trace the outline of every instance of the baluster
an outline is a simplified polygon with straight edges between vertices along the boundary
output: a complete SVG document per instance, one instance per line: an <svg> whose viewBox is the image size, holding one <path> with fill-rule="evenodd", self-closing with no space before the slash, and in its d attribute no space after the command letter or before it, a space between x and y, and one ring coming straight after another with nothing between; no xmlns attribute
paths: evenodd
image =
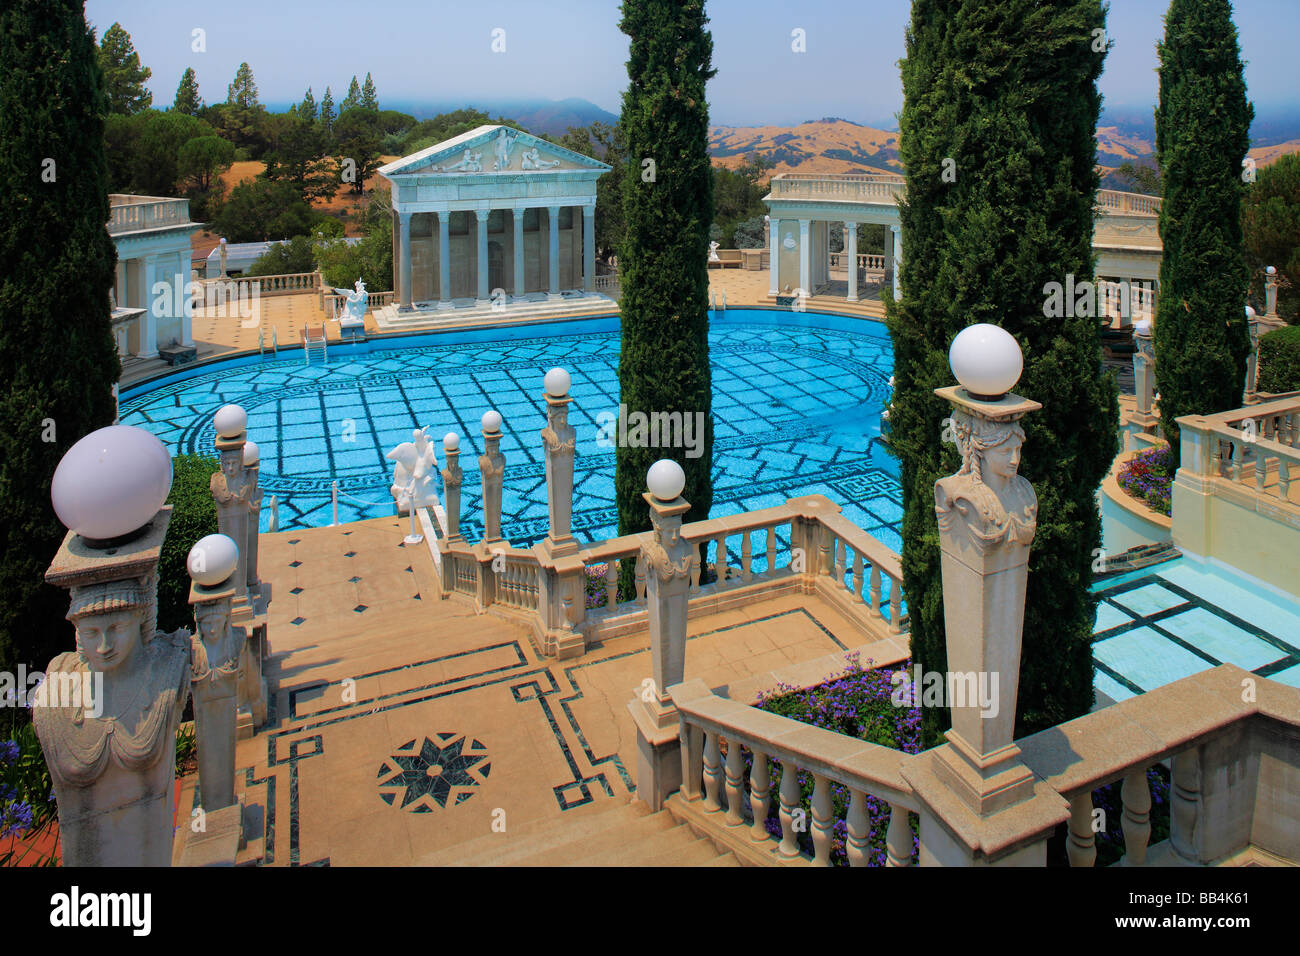
<svg viewBox="0 0 1300 956"><path fill-rule="evenodd" d="M719 787L719 779L721 775L719 750L717 733L706 730L703 761L704 765L704 784L705 792L704 809L708 812L716 812L722 810L718 799Z"/></svg>
<svg viewBox="0 0 1300 956"><path fill-rule="evenodd" d="M1092 794L1089 789L1072 797L1070 801L1071 812L1067 845L1067 856L1071 867L1090 867L1094 866L1096 856L1095 835L1093 828L1093 809Z"/></svg>
<svg viewBox="0 0 1300 956"><path fill-rule="evenodd" d="M854 596L860 599L863 599L864 568L863 555L855 550L853 568L853 589Z"/></svg>
<svg viewBox="0 0 1300 956"><path fill-rule="evenodd" d="M1231 478L1233 482L1240 482L1242 471L1242 459L1245 449L1244 444L1234 438L1230 440L1231 456Z"/></svg>
<svg viewBox="0 0 1300 956"><path fill-rule="evenodd" d="M868 859L867 849L870 835L868 814L866 808L866 792L851 787L851 796L847 819L847 830L846 851L850 867L862 867L867 865Z"/></svg>
<svg viewBox="0 0 1300 956"><path fill-rule="evenodd" d="M751 579L752 547L751 542L751 532L746 531L742 534L741 573L741 579L743 583L749 583Z"/></svg>
<svg viewBox="0 0 1300 956"><path fill-rule="evenodd" d="M845 550L846 546L844 541L837 536L834 542L834 559L833 570L834 580L837 587L842 589L846 588L845 581Z"/></svg>
<svg viewBox="0 0 1300 956"><path fill-rule="evenodd" d="M870 577L870 597L869 610L872 617L881 618L881 572L879 566L873 563L871 568Z"/></svg>
<svg viewBox="0 0 1300 956"><path fill-rule="evenodd" d="M889 628L890 633L901 633L901 595L902 585L900 580L891 577L889 604L890 611Z"/></svg>
<svg viewBox="0 0 1300 956"><path fill-rule="evenodd" d="M727 754L725 767L727 806L725 822L728 827L736 827L744 825L743 808L743 756L741 744L735 738L728 738L727 743Z"/></svg>
<svg viewBox="0 0 1300 956"><path fill-rule="evenodd" d="M1198 860L1196 845L1196 829L1198 824L1200 787L1199 758L1197 750L1191 749L1174 756L1172 766L1170 837L1171 847L1178 856L1193 863Z"/></svg>
<svg viewBox="0 0 1300 956"><path fill-rule="evenodd" d="M780 846L780 855L792 858L800 855L794 828L794 810L799 807L801 796L797 770L791 761L783 760L781 765L780 804L779 814L782 830L782 840Z"/></svg>
<svg viewBox="0 0 1300 956"><path fill-rule="evenodd" d="M697 726L690 725L683 720L679 725L679 741L681 750L683 777L682 789L684 798L689 801L699 800L701 796L702 762L702 730Z"/></svg>
<svg viewBox="0 0 1300 956"><path fill-rule="evenodd" d="M715 538L715 545L716 550L715 561L715 568L716 584L720 587L725 583L728 573L726 542L725 535Z"/></svg>
<svg viewBox="0 0 1300 956"><path fill-rule="evenodd" d="M1123 807L1122 829L1125 843L1125 853L1124 864L1128 866L1140 866L1145 863L1151 830L1150 820L1151 798L1150 787L1145 769L1136 769L1125 777L1122 787L1121 796Z"/></svg>
<svg viewBox="0 0 1300 956"><path fill-rule="evenodd" d="M690 591L697 591L700 585L701 567L701 562L698 547L693 547L691 558L690 581Z"/></svg>
<svg viewBox="0 0 1300 956"><path fill-rule="evenodd" d="M611 558L608 563L604 578L606 599L606 611L612 610L617 602L617 595L619 571L619 563L617 559Z"/></svg>
<svg viewBox="0 0 1300 956"><path fill-rule="evenodd" d="M833 828L832 805L829 779L823 775L814 773L814 790L812 802L812 825L814 849L813 866L825 867L830 866L830 857Z"/></svg>
<svg viewBox="0 0 1300 956"><path fill-rule="evenodd" d="M638 554L635 567L635 580L636 602L641 605L646 604L646 571L644 559L640 554Z"/></svg>
<svg viewBox="0 0 1300 956"><path fill-rule="evenodd" d="M766 556L767 572L769 576L773 574L776 569L776 544L777 542L776 529L774 526L767 529L766 546Z"/></svg>
<svg viewBox="0 0 1300 956"><path fill-rule="evenodd" d="M751 840L760 843L765 842L770 838L765 826L770 807L770 767L768 754L752 749L752 767L750 777L750 800L752 816L752 822L750 830Z"/></svg>
<svg viewBox="0 0 1300 956"><path fill-rule="evenodd" d="M1267 477L1267 459L1262 448L1256 445L1254 450L1255 458L1255 483L1257 493L1263 494Z"/></svg>
<svg viewBox="0 0 1300 956"><path fill-rule="evenodd" d="M833 535L828 529L821 527L818 535L819 545L819 562L816 569L818 574L825 576L831 576L833 568Z"/></svg>
<svg viewBox="0 0 1300 956"><path fill-rule="evenodd" d="M1218 477L1225 478L1228 476L1228 460L1227 451L1228 443L1221 439L1217 439L1217 453L1216 457Z"/></svg>
<svg viewBox="0 0 1300 956"><path fill-rule="evenodd" d="M912 834L907 811L903 806L891 804L890 820L886 836L887 852L887 867L907 867L912 865Z"/></svg>
<svg viewBox="0 0 1300 956"><path fill-rule="evenodd" d="M1278 485L1279 497L1285 500L1289 500L1290 464L1285 458L1279 458Z"/></svg>

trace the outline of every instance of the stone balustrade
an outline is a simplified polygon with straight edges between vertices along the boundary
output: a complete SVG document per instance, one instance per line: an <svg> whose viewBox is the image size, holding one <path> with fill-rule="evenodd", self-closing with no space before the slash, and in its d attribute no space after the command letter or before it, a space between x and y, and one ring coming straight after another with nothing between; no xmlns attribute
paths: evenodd
<svg viewBox="0 0 1300 956"><path fill-rule="evenodd" d="M839 176L785 173L775 177L770 181L771 199L795 199L802 198L817 199L834 198L854 201L893 205L904 195L906 187L905 180L898 177L879 175L849 175Z"/></svg>
<svg viewBox="0 0 1300 956"><path fill-rule="evenodd" d="M110 198L110 216L106 229L111 236L188 224L190 220L188 199L112 194Z"/></svg>
<svg viewBox="0 0 1300 956"><path fill-rule="evenodd" d="M1151 216L1158 217L1161 211L1162 199L1158 197L1128 192L1112 190L1099 190L1097 194L1097 206L1108 214Z"/></svg>
<svg viewBox="0 0 1300 956"><path fill-rule="evenodd" d="M883 275L886 269L886 256L870 254L857 254L857 268L870 273L879 273ZM846 268L844 261L844 253L829 253L829 267L833 269L842 269Z"/></svg>
<svg viewBox="0 0 1300 956"><path fill-rule="evenodd" d="M1189 462L1184 456L1184 468L1192 468L1198 476L1218 478L1280 502L1291 503L1291 476L1300 477L1300 397L1287 397L1216 415L1192 417L1186 425L1179 421L1184 439L1200 457Z"/></svg>
<svg viewBox="0 0 1300 956"><path fill-rule="evenodd" d="M211 301L224 293L224 300L246 299L255 296L265 297L294 294L321 293L324 289L320 272L305 273L258 276L243 276L203 279L201 283L204 301Z"/></svg>
<svg viewBox="0 0 1300 956"><path fill-rule="evenodd" d="M337 319L345 310L346 298L336 293L323 293L323 306L327 319ZM367 292L367 312L386 307L393 304L397 293L389 291L381 292Z"/></svg>

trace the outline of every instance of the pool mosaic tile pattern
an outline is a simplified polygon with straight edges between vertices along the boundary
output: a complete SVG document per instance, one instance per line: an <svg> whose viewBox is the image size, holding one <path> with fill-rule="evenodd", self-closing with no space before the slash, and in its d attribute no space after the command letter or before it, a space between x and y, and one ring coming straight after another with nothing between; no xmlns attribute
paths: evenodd
<svg viewBox="0 0 1300 956"><path fill-rule="evenodd" d="M1094 632L1095 688L1115 702L1223 663L1232 663L1258 675L1300 687L1300 607L1252 586L1249 581L1227 571L1180 558L1097 585L1101 600Z"/></svg>
<svg viewBox="0 0 1300 956"><path fill-rule="evenodd" d="M400 351L377 343L332 350L329 366L305 365L296 351L279 359L213 368L123 399L120 420L152 430L173 452L213 454L212 414L223 404L240 403L249 414L248 435L260 446L263 501L279 496L281 529L330 524L330 482L340 483L340 522L392 514L390 450L423 425L437 438L452 430L461 436L462 530L472 542L482 534L481 493L477 459L483 448L479 417L492 407L505 419L501 449L507 459L503 500L503 536L522 546L544 538L547 528L543 449L538 433L546 421L541 379L550 367L564 366L572 375L570 420L578 432L572 533L583 541L615 535L614 447L601 447L599 414L618 411L618 328L613 319L492 333L407 339ZM897 465L879 442L879 416L889 397L892 351L885 329L879 323L768 311L732 310L709 333L714 382L715 486L713 518L774 505L796 495L819 493L844 506L845 516L896 550L900 549ZM828 328L802 326L825 318ZM269 528L269 511L263 510L262 530Z"/></svg>

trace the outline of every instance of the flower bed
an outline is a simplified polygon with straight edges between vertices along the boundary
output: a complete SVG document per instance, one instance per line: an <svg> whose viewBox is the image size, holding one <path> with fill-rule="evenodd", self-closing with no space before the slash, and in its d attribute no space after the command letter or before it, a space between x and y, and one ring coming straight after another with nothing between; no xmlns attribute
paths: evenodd
<svg viewBox="0 0 1300 956"><path fill-rule="evenodd" d="M1166 516L1171 515L1171 487L1174 475L1174 470L1171 449L1166 445L1161 445L1136 454L1123 468L1117 477L1118 485L1131 496L1145 503L1151 510Z"/></svg>

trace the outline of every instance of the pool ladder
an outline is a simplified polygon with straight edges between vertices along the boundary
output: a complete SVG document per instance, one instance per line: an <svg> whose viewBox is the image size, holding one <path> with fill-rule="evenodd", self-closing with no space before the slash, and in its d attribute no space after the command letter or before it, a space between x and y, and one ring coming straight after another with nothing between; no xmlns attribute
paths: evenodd
<svg viewBox="0 0 1300 956"><path fill-rule="evenodd" d="M314 336L309 326L303 329L303 345L305 364L310 365L313 352L319 354L322 364L327 364L328 356L326 333L324 323L321 324L319 336Z"/></svg>

